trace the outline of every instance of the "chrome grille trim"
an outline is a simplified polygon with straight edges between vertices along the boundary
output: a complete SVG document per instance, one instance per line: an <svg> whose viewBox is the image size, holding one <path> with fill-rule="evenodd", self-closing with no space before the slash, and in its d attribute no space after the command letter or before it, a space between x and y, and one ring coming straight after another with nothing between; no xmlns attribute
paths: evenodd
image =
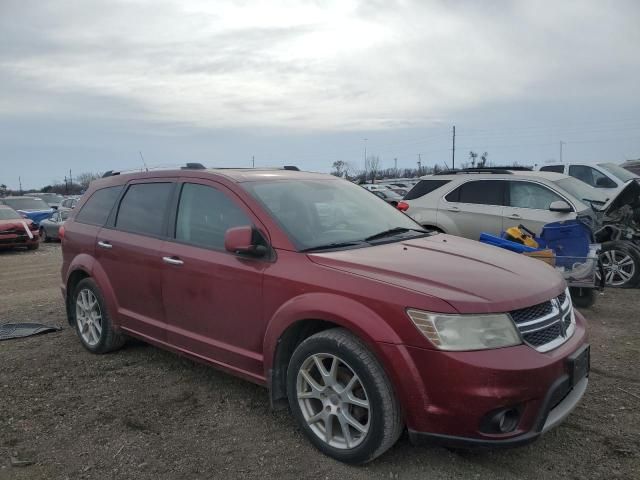
<svg viewBox="0 0 640 480"><path fill-rule="evenodd" d="M523 342L540 352L547 352L565 343L575 333L575 318L568 288L564 293L553 299L531 307L519 309L509 313L516 326ZM531 319L531 316L545 312L537 318ZM525 321L517 321L522 318Z"/></svg>

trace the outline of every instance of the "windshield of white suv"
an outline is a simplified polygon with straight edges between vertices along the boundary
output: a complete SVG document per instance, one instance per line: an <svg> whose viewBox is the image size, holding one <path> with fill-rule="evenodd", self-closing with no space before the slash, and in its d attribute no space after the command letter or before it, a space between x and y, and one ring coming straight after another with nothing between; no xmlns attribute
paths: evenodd
<svg viewBox="0 0 640 480"><path fill-rule="evenodd" d="M602 205L609 199L599 191L585 183L573 177L568 177L553 181L554 183L577 199L588 205L592 202Z"/></svg>
<svg viewBox="0 0 640 480"><path fill-rule="evenodd" d="M611 163L599 163L598 166L612 173L616 177L625 183L630 180L639 177L635 174L618 165Z"/></svg>
<svg viewBox="0 0 640 480"><path fill-rule="evenodd" d="M365 245L374 240L388 239L429 234L420 225L373 194L358 186L343 180L298 180L290 181L248 182L243 184L267 209L300 250L336 248Z"/></svg>

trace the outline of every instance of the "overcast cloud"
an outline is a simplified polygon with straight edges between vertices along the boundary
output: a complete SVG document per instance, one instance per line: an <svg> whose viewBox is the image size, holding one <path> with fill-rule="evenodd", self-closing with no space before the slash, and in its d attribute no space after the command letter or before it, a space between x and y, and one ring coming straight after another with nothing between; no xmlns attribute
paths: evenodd
<svg viewBox="0 0 640 480"><path fill-rule="evenodd" d="M489 151L492 161L538 163L556 158L560 139L565 141L568 160L614 160L640 157L640 3L633 1L522 1L268 1L103 0L49 1L1 0L0 7L0 182L16 187L19 174L25 187L38 187L62 177L70 167L76 172L138 166L140 149L150 164L173 164L197 160L209 165L249 165L253 154L259 165L293 163L309 169L328 171L334 159L361 162L365 137L369 151L382 155L387 167L396 156L400 166L413 166L419 152L426 164L450 161L450 127L457 124L461 162L471 148Z"/></svg>

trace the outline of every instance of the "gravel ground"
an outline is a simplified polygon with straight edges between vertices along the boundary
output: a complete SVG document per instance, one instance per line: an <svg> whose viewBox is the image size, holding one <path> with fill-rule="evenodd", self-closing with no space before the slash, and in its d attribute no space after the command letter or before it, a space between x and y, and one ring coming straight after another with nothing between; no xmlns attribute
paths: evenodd
<svg viewBox="0 0 640 480"><path fill-rule="evenodd" d="M310 446L287 412L271 412L265 389L140 342L130 341L122 351L102 356L91 355L83 349L66 322L59 290L60 245L44 243L38 251L0 252L0 322L35 321L65 327L59 332L35 337L0 342L0 479L39 479L92 478L96 479L301 478L333 479L358 478L395 478L548 479L567 478L640 479L640 373L637 367L640 356L640 296L637 290L607 290L586 314L590 322L593 367L589 389L583 401L564 424L527 447L498 451L454 452L439 447L413 447L404 436L391 451L364 467L350 467L327 458Z"/></svg>

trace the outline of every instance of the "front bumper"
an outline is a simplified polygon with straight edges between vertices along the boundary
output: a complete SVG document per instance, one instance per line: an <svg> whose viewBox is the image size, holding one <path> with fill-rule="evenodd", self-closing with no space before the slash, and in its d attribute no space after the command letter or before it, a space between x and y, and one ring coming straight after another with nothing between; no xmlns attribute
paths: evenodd
<svg viewBox="0 0 640 480"><path fill-rule="evenodd" d="M501 439L492 439L472 438L423 432L419 432L409 429L409 436L412 443L417 444L430 443L449 447L474 448L507 448L525 445L535 440L542 434L560 424L571 412L577 405L586 391L588 384L588 377L583 378L573 387L560 403L552 407L551 400L565 389L564 385L569 382L569 376L564 376L549 390L539 414L536 427L531 431L518 436Z"/></svg>
<svg viewBox="0 0 640 480"><path fill-rule="evenodd" d="M492 350L469 352L450 352L400 345L386 345L382 347L397 394L403 407L403 413L412 440L418 442L426 440L453 446L517 446L533 441L542 433L561 423L580 401L588 385L588 376L574 382L568 359L586 345L585 320L576 311L576 327L572 337L558 347L543 354L526 345ZM517 425L505 434L487 430L485 421L490 413L501 409L516 409L519 413Z"/></svg>
<svg viewBox="0 0 640 480"><path fill-rule="evenodd" d="M33 238L31 238L25 234L17 234L13 233L7 234L0 234L0 248L7 248L32 245L39 242L39 235L37 231L33 231Z"/></svg>

